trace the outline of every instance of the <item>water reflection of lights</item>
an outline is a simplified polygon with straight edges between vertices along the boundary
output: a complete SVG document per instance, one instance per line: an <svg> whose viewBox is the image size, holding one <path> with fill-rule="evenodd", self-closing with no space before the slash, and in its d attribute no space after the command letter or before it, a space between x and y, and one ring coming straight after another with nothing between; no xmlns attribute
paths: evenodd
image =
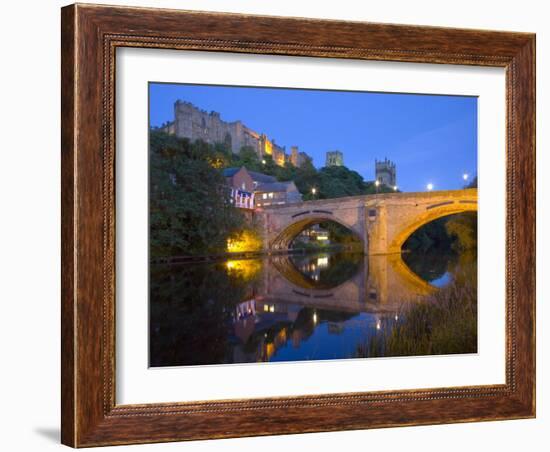
<svg viewBox="0 0 550 452"><path fill-rule="evenodd" d="M328 266L328 257L324 256L326 257L318 257L317 260L317 266L320 268L327 268Z"/></svg>
<svg viewBox="0 0 550 452"><path fill-rule="evenodd" d="M251 315L255 315L256 311L256 307L255 300L253 299L251 300L246 301L239 303L236 307L236 315L237 319L239 319L251 316Z"/></svg>
<svg viewBox="0 0 550 452"><path fill-rule="evenodd" d="M245 279L249 280L252 279L258 275L262 268L261 262L251 259L233 259L225 262L225 266L229 273L237 274Z"/></svg>
<svg viewBox="0 0 550 452"><path fill-rule="evenodd" d="M313 320L314 324L316 324L318 319L317 316L316 312L314 312L313 315Z"/></svg>
<svg viewBox="0 0 550 452"><path fill-rule="evenodd" d="M376 329L379 330L381 329L381 322L379 319L376 323Z"/></svg>

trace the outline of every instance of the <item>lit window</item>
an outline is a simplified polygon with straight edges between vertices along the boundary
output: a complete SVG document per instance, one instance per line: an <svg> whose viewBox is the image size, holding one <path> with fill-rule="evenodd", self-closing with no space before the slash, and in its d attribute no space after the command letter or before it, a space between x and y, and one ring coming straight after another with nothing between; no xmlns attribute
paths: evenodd
<svg viewBox="0 0 550 452"><path fill-rule="evenodd" d="M262 195L262 199L267 199L267 193L263 193Z"/></svg>
<svg viewBox="0 0 550 452"><path fill-rule="evenodd" d="M246 185L244 181L241 185L242 189L245 190L246 189Z"/></svg>
<svg viewBox="0 0 550 452"><path fill-rule="evenodd" d="M269 198L273 198L274 194L272 192L270 193L269 194Z"/></svg>

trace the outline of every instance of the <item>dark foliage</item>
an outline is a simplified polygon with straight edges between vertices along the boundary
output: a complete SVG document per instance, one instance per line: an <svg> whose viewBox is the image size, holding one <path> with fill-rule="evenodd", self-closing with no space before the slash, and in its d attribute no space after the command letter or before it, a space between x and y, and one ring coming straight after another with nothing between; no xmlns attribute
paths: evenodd
<svg viewBox="0 0 550 452"><path fill-rule="evenodd" d="M200 141L192 143L188 140L153 131L150 136L150 202L149 206L150 232L150 252L152 258L164 256L201 254L221 252L225 250L227 239L236 234L243 228L244 219L238 210L232 207L225 180L218 167L226 163L227 156L223 148L212 146Z"/></svg>

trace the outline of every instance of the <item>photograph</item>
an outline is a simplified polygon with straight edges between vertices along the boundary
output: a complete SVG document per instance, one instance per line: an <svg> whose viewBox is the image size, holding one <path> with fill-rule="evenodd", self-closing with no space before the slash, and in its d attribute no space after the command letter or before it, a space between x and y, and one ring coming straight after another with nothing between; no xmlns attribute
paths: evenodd
<svg viewBox="0 0 550 452"><path fill-rule="evenodd" d="M460 452L491 439L493 449L506 452L537 445L547 424L540 414L541 392L536 390L545 356L536 333L542 330L536 264L542 255L536 204L547 192L535 175L549 153L536 153L539 124L537 85L550 79L544 58L546 24L541 9L530 0L521 8L507 9L494 2L448 11L432 0L426 5L347 2L307 5L296 2L206 2L138 4L106 5L92 2L21 9L27 28L40 31L21 36L22 46L10 45L20 70L3 72L15 82L6 84L11 120L7 172L7 215L8 266L25 270L10 279L8 323L6 362L22 364L7 380L9 413L27 413L29 399L36 401L31 420L10 427L7 450L27 450L138 445L145 449L177 447L252 450L299 450L320 444L322 449L397 448L431 451L443 444ZM30 105L54 112L29 123ZM49 288L57 307L43 300ZM42 269L30 278L29 263ZM20 300L31 289L31 303Z"/></svg>
<svg viewBox="0 0 550 452"><path fill-rule="evenodd" d="M287 87L231 86L148 82L149 185L149 367L219 365L345 359L392 358L410 356L473 354L478 353L477 221L478 213L478 100L476 96L308 89Z"/></svg>

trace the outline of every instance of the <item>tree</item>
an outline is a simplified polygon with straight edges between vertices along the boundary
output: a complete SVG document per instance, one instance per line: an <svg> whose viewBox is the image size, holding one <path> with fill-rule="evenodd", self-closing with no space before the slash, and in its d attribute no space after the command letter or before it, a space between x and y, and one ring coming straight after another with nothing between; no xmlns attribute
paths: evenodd
<svg viewBox="0 0 550 452"><path fill-rule="evenodd" d="M469 184L468 184L463 188L478 188L478 179L477 175L476 175Z"/></svg>
<svg viewBox="0 0 550 452"><path fill-rule="evenodd" d="M299 191L303 194L305 200L314 199L325 199L388 192L394 192L390 187L382 186L376 188L372 182L366 182L360 174L343 166L336 166L324 167L317 171L312 165L306 168L303 167L296 169L296 175L295 182ZM314 186L317 192L313 196L311 190Z"/></svg>
<svg viewBox="0 0 550 452"><path fill-rule="evenodd" d="M446 222L445 227L448 235L456 238L456 240L453 244L454 249L463 250L461 251L475 249L477 246L477 213L464 213L452 217Z"/></svg>
<svg viewBox="0 0 550 452"><path fill-rule="evenodd" d="M209 144L199 141L191 144L188 139L182 139L152 130L150 138L150 249L152 257L200 254L225 251L228 238L243 229L244 218L240 212L232 206L224 177L212 162L216 159L217 151Z"/></svg>
<svg viewBox="0 0 550 452"><path fill-rule="evenodd" d="M295 167L292 163L287 161L282 167L278 167L275 171L276 178L280 181L290 181L295 179L299 169Z"/></svg>
<svg viewBox="0 0 550 452"><path fill-rule="evenodd" d="M342 225L336 222L332 221L328 221L319 224L320 227L328 231L331 244L356 245L361 245L361 241L356 234L349 229Z"/></svg>
<svg viewBox="0 0 550 452"><path fill-rule="evenodd" d="M262 237L261 237L256 228L249 228L238 232L228 240L228 252L244 252L259 251L262 249L263 245Z"/></svg>
<svg viewBox="0 0 550 452"><path fill-rule="evenodd" d="M265 155L262 159L262 164L260 169L259 167L259 171L265 174L275 176L278 168L271 155Z"/></svg>
<svg viewBox="0 0 550 452"><path fill-rule="evenodd" d="M233 159L232 166L244 166L249 170L256 171L260 171L262 165L258 156L257 151L253 147L247 146L243 146L240 150L238 155Z"/></svg>

